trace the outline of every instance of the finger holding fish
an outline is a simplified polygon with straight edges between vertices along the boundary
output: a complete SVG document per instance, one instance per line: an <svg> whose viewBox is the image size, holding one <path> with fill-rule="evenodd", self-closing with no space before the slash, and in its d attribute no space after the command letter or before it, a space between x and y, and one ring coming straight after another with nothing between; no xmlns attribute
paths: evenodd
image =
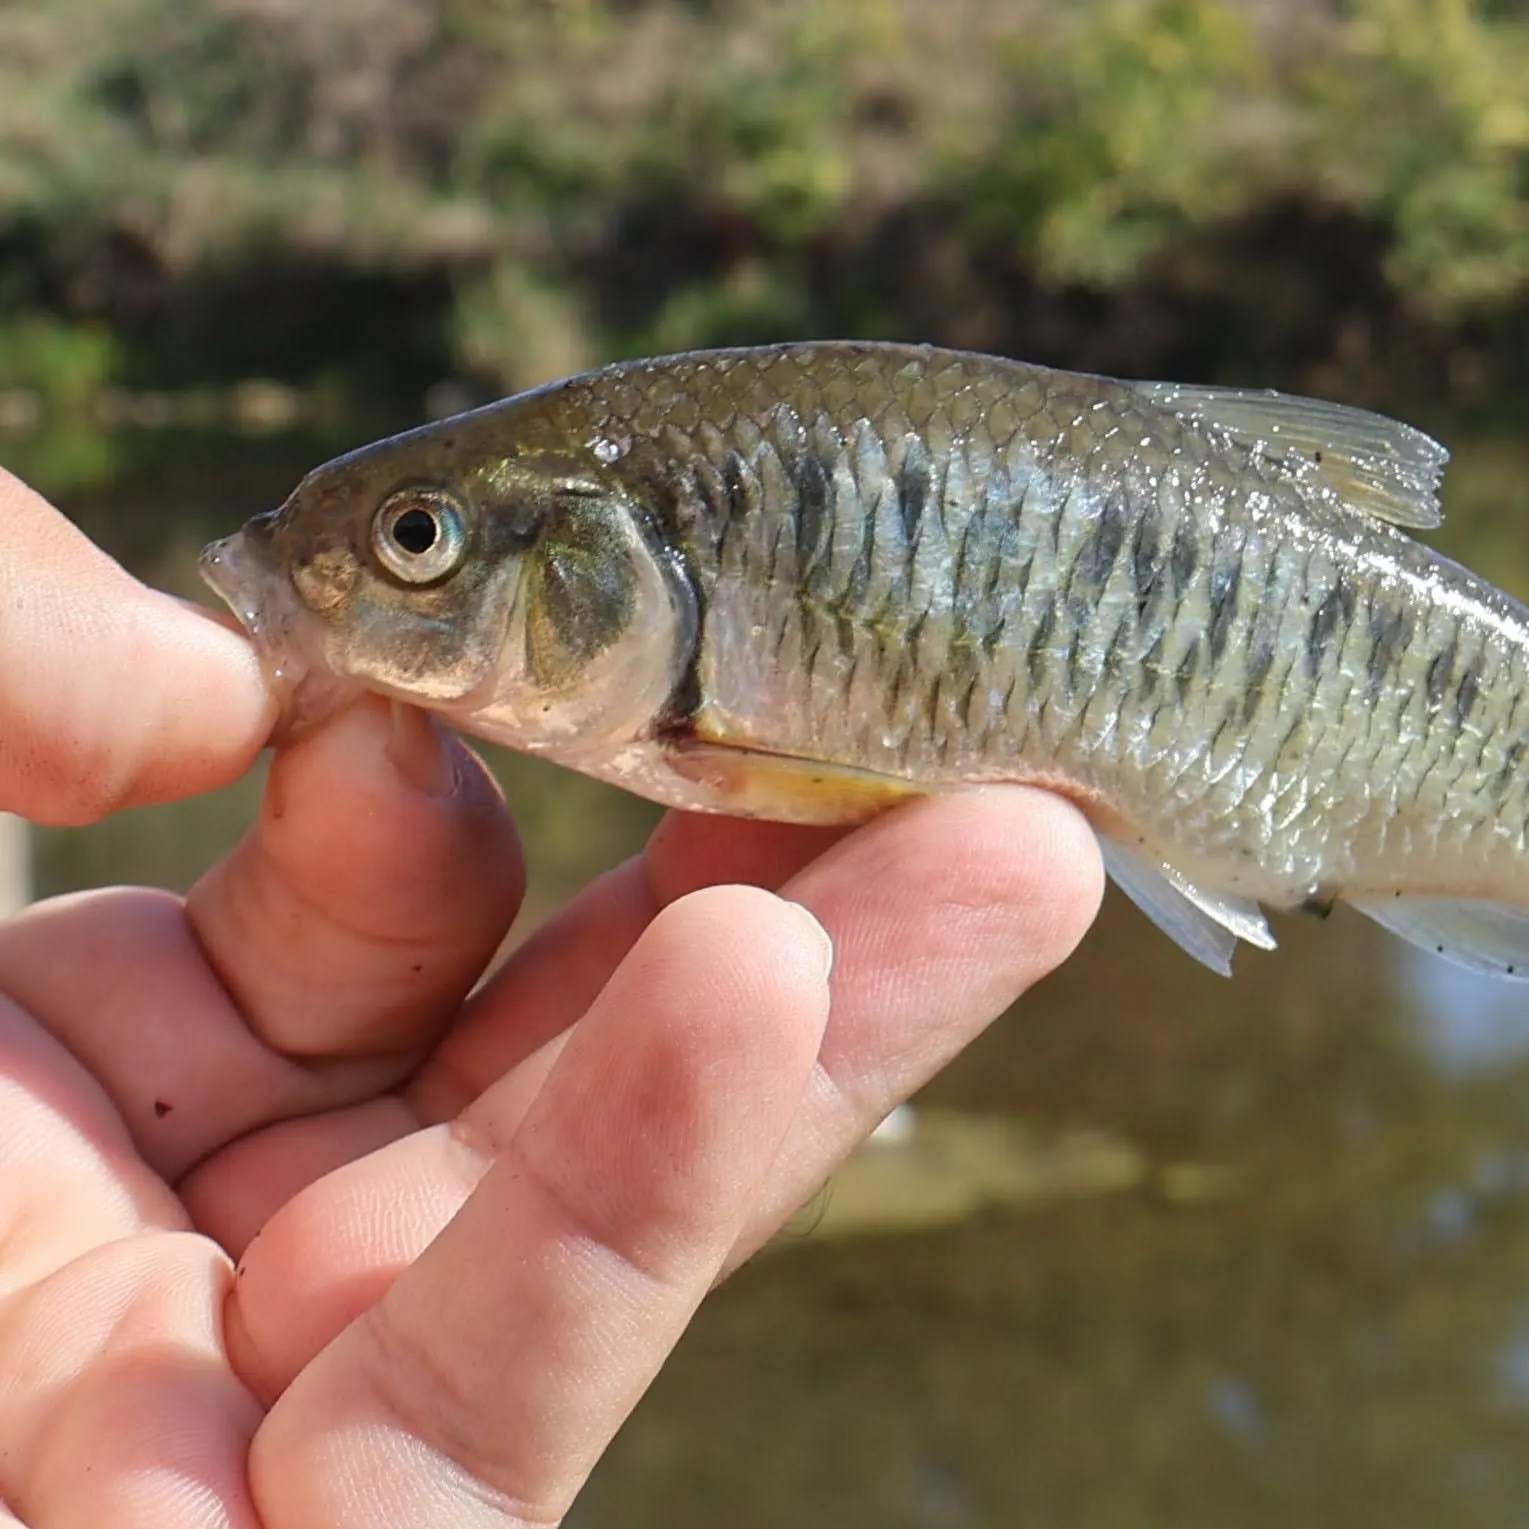
<svg viewBox="0 0 1529 1529"><path fill-rule="evenodd" d="M276 709L249 644L204 613L140 584L26 485L0 469L0 526L6 527L6 555L0 562L0 647L7 659L0 673L0 808L49 824L82 824L124 807L179 798L228 784L248 768L275 722Z"/></svg>
<svg viewBox="0 0 1529 1529"><path fill-rule="evenodd" d="M673 812L663 817L641 854L600 877L519 944L493 979L472 997L408 1090L423 1119L448 1119L467 1105L493 1080L519 1068L527 1098L535 1091L534 1078L552 1062L550 1050L533 1064L533 1055L557 1040L583 1014L627 952L659 911L687 894L717 884L743 884L775 891L845 836L845 830L719 818L715 815Z"/></svg>
<svg viewBox="0 0 1529 1529"><path fill-rule="evenodd" d="M472 1000L408 1088L424 1119L446 1119L465 1106L493 1081L525 1063L574 1024L640 933L661 908L702 887L728 883L761 886L801 901L843 844L844 870L828 880L835 906L844 906L844 888L873 881L887 887L887 905L863 912L866 925L904 915L919 925L911 944L959 926L940 899L981 907L1000 896L1017 922L1010 948L992 951L991 960L1029 962L1048 970L1083 932L1097 905L1097 855L1090 835L1070 806L1033 790L999 789L913 803L865 832L719 818L710 814L671 813L663 819L640 856L604 876L532 934ZM929 1013L937 993L915 982L883 1012ZM837 980L853 994L882 976L856 959L841 957ZM957 990L967 991L989 979L976 948ZM525 1069L525 1098L534 1093L534 1077L552 1061L550 1052ZM1016 980L1013 997L1036 978L1033 972ZM835 943L852 931L828 921ZM990 883L1003 886L1002 894L977 890ZM1054 916L1061 936L1045 921Z"/></svg>
<svg viewBox="0 0 1529 1529"><path fill-rule="evenodd" d="M783 884L782 894L808 907L835 939L833 1003L811 1090L789 1131L726 1266L735 1268L779 1229L889 1113L937 1074L1025 992L1069 957L1095 919L1103 889L1103 875L1092 832L1075 807L1053 794L1012 786L924 800L877 819L810 862Z"/></svg>
<svg viewBox="0 0 1529 1529"><path fill-rule="evenodd" d="M518 907L523 878L518 842L496 786L462 744L444 738L418 713L400 718L374 697L274 759L260 819L242 843L184 899L151 889L110 888L41 901L0 926L0 984L93 1075L129 1128L137 1151L234 1247L299 1183L377 1144L371 1118L324 1114L384 1093L413 1067L481 973ZM315 1116L333 1122L322 1147L308 1136L295 1181L286 1144Z"/></svg>
<svg viewBox="0 0 1529 1529"><path fill-rule="evenodd" d="M210 961L257 1036L274 1050L299 1058L406 1053L444 1025L483 970L518 908L524 881L518 840L493 778L461 743L445 735L420 712L368 696L275 757L257 826L230 855L187 895L187 916Z"/></svg>

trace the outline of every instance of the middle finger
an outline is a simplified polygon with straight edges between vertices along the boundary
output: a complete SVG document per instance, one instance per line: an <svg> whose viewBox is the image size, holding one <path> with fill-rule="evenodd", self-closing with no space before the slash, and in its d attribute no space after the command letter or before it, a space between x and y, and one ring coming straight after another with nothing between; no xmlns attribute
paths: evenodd
<svg viewBox="0 0 1529 1529"><path fill-rule="evenodd" d="M259 822L230 858L196 885L184 904L165 893L117 888L41 903L0 927L0 983L81 1061L109 1094L147 1162L170 1179L267 1122L317 1111L386 1089L412 1064L416 1048L451 1015L496 948L519 902L523 878L518 842L493 783L464 746L444 740L419 714L391 715L388 703L368 701L276 757ZM256 1138L243 1143L235 1184L227 1161L214 1160L225 1204L253 1192L251 1180L280 1172L279 1151Z"/></svg>
<svg viewBox="0 0 1529 1529"><path fill-rule="evenodd" d="M518 842L496 785L468 749L412 709L370 697L276 758L257 826L226 859L194 886L185 913L208 959L255 1033L275 1051L309 1057L400 1052L418 1046L453 1014L503 938L523 892L523 867Z"/></svg>

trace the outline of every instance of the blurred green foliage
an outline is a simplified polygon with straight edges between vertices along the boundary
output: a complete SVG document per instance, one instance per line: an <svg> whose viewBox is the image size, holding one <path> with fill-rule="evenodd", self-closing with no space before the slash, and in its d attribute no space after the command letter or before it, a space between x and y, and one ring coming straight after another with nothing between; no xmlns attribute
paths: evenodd
<svg viewBox="0 0 1529 1529"><path fill-rule="evenodd" d="M71 412L81 409L107 383L117 366L117 347L111 334L98 325L70 324L46 313L25 313L10 320L0 332L0 389L42 384L51 402Z"/></svg>
<svg viewBox="0 0 1529 1529"><path fill-rule="evenodd" d="M1310 112L1328 130L1316 142L1320 182L1329 194L1363 208L1382 222L1392 236L1388 272L1398 287L1425 308L1446 314L1511 298L1529 283L1529 16L1485 18L1471 0L1358 0L1340 52L1319 60L1302 81Z"/></svg>
<svg viewBox="0 0 1529 1529"><path fill-rule="evenodd" d="M0 315L44 311L59 325L108 325L126 348L103 355L117 374L187 379L264 370L294 378L347 370L365 386L466 371L493 388L527 383L611 353L809 333L900 334L1024 351L1036 359L1226 369L1218 341L1166 350L1160 332L1227 331L1277 370L1335 365L1390 377L1396 348L1471 349L1461 375L1489 388L1502 372L1522 381L1529 275L1529 20L1522 5L1463 0L574 0L14 0L0 8ZM1318 293L1298 344L1276 293L1293 273ZM39 354L28 375L47 392L74 386L75 363ZM1384 343L1354 345L1354 312Z"/></svg>
<svg viewBox="0 0 1529 1529"><path fill-rule="evenodd" d="M1221 0L1167 0L1147 4L1109 0L1071 10L1057 9L1046 25L1008 45L1003 62L1004 109L983 127L969 174L973 215L981 227L999 230L1030 253L1042 275L1051 280L1106 286L1122 282L1177 234L1238 212L1271 187L1278 166L1269 151L1267 110L1274 102L1269 72L1247 17Z"/></svg>

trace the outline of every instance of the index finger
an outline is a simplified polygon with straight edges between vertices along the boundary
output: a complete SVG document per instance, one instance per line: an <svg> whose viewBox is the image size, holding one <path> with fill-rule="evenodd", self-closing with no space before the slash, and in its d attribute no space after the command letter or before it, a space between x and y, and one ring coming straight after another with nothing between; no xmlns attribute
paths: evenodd
<svg viewBox="0 0 1529 1529"><path fill-rule="evenodd" d="M6 555L0 563L0 753L0 807L40 822L78 825L116 809L198 793L227 783L244 773L270 732L277 710L246 640L180 602L139 583L27 486L0 468L0 524L6 529Z"/></svg>

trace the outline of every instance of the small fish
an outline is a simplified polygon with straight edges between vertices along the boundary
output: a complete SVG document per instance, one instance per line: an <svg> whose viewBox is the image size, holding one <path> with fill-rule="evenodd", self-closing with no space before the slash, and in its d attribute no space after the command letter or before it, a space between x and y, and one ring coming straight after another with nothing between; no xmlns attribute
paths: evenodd
<svg viewBox="0 0 1529 1529"><path fill-rule="evenodd" d="M1185 950L1224 973L1237 941L1274 946L1261 906L1325 910L1342 898L1410 941L1480 972L1529 977L1529 609L1404 533L1436 525L1445 450L1417 430L1350 407L1262 392L1113 380L921 346L828 342L696 353L608 366L364 448L312 471L286 503L203 553L203 572L250 630L299 725L370 689L428 707L468 733L547 757L671 806L799 822L853 823L907 798L979 783L1027 781L1067 795L1094 823L1113 878Z"/></svg>

